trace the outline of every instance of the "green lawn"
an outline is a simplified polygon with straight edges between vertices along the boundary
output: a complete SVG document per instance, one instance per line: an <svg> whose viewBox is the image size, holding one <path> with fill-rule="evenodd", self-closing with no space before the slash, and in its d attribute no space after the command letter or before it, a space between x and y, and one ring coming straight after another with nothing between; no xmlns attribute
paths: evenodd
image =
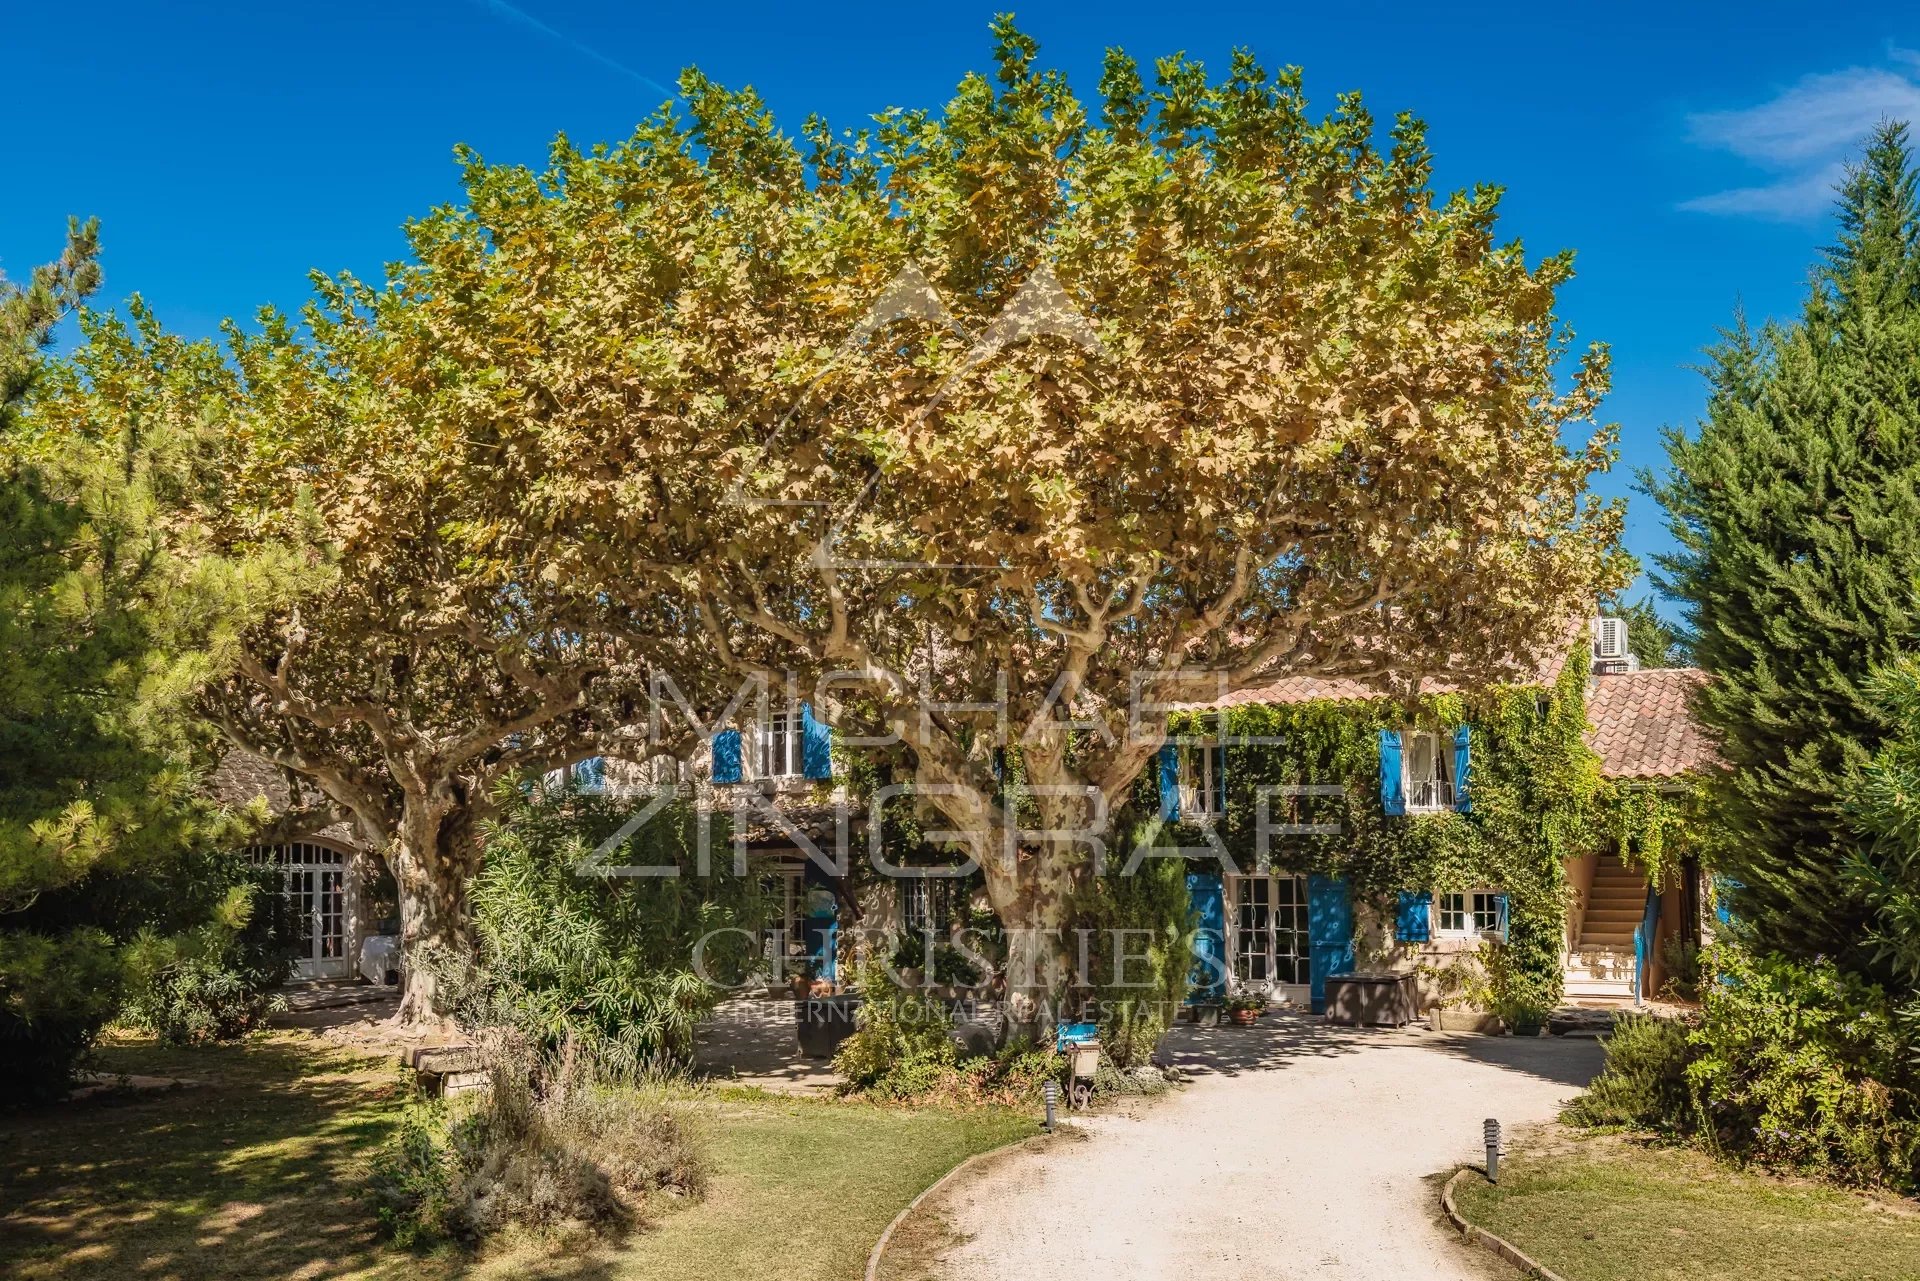
<svg viewBox="0 0 1920 1281"><path fill-rule="evenodd" d="M670 1211L620 1246L559 1258L525 1246L476 1261L454 1251L428 1257L392 1252L377 1242L356 1192L364 1156L379 1142L404 1096L399 1070L388 1063L321 1048L303 1033L273 1033L243 1045L181 1052L138 1042L112 1045L102 1055L108 1070L190 1078L204 1085L167 1094L111 1097L26 1114L0 1115L0 1276L28 1281L95 1277L126 1281L210 1281L214 1278L343 1278L559 1277L664 1281L722 1276L738 1281L777 1277L854 1278L883 1227L920 1190L965 1156L1034 1132L1035 1118L992 1109L963 1113L727 1092L689 1092L683 1103L701 1133L714 1172L704 1201Z"/></svg>
<svg viewBox="0 0 1920 1281"><path fill-rule="evenodd" d="M1494 1189L1477 1177L1464 1180L1455 1198L1462 1213L1472 1222L1505 1238L1569 1281L1641 1281L1655 1276L1676 1281L1907 1281L1920 1276L1920 1205L1725 1169L1693 1150L1654 1146L1612 1136L1576 1136L1548 1152L1521 1150L1501 1163L1501 1185Z"/></svg>

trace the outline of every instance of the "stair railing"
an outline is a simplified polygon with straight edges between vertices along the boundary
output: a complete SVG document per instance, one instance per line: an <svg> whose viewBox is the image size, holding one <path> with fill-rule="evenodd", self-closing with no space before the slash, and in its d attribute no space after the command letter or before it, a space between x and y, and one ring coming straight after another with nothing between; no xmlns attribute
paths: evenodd
<svg viewBox="0 0 1920 1281"><path fill-rule="evenodd" d="M1660 911L1660 897L1657 886L1649 884L1642 919L1636 927L1633 936L1635 960L1634 983L1634 1003L1636 1007L1643 1005L1645 980L1650 969L1651 949L1656 938Z"/></svg>

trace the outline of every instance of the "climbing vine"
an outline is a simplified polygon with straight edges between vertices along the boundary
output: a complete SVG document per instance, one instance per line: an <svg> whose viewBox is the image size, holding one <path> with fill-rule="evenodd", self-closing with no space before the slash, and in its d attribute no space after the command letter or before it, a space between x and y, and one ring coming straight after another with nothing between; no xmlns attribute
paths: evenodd
<svg viewBox="0 0 1920 1281"><path fill-rule="evenodd" d="M1661 788L1621 781L1608 781L1600 802L1601 825L1610 851L1642 872L1651 884L1664 885L1687 860L1701 860L1713 828L1705 820L1708 802L1704 778L1690 777Z"/></svg>
<svg viewBox="0 0 1920 1281"><path fill-rule="evenodd" d="M1238 869L1249 869L1261 861L1261 807L1268 817L1265 859L1275 869L1344 876L1354 898L1389 914L1398 890L1454 891L1494 885L1509 894L1509 938L1500 960L1506 1000L1540 1007L1556 1002L1561 992L1561 951L1568 898L1565 861L1594 850L1598 807L1606 792L1597 757L1586 745L1585 665L1570 661L1552 685L1423 696L1408 703L1389 698L1249 705L1184 714L1176 720L1175 733L1223 738L1225 746L1225 814L1213 834ZM1388 817L1381 804L1378 730L1450 731L1461 725L1471 726L1470 811ZM1187 824L1186 847L1206 848L1210 837ZM1281 823L1294 829L1284 836L1272 834ZM1142 804L1155 782L1142 781ZM1318 791L1278 792L1289 785Z"/></svg>

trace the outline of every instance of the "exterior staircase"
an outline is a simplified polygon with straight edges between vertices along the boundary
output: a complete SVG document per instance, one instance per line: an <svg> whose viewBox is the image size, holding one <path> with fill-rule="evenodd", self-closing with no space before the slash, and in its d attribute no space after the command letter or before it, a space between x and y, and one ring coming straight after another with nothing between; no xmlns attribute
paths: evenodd
<svg viewBox="0 0 1920 1281"><path fill-rule="evenodd" d="M1632 1001L1635 995L1634 934L1645 909L1648 885L1643 875L1614 856L1603 856L1599 861L1586 900L1577 939L1566 961L1565 996L1585 1001Z"/></svg>

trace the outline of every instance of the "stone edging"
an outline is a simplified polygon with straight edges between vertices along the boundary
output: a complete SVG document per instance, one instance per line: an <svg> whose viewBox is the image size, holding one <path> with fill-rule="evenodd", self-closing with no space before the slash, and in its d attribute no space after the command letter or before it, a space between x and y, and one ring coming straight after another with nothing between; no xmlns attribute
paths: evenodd
<svg viewBox="0 0 1920 1281"><path fill-rule="evenodd" d="M1446 1216L1470 1243L1478 1245L1519 1268L1530 1277L1537 1277L1545 1281L1566 1281L1561 1276L1537 1262L1506 1240L1468 1222L1457 1209L1453 1199L1453 1187L1465 1177L1479 1173L1474 1167L1462 1167L1451 1176L1442 1188L1441 1203ZM871 1270L868 1281L872 1281Z"/></svg>
<svg viewBox="0 0 1920 1281"><path fill-rule="evenodd" d="M1040 1136L1030 1135L969 1156L949 1170L920 1193L890 1221L870 1253L863 1281L877 1281L884 1252L895 1232L922 1203L975 1163L1031 1142L1034 1137L1046 1137L1043 1132Z"/></svg>

